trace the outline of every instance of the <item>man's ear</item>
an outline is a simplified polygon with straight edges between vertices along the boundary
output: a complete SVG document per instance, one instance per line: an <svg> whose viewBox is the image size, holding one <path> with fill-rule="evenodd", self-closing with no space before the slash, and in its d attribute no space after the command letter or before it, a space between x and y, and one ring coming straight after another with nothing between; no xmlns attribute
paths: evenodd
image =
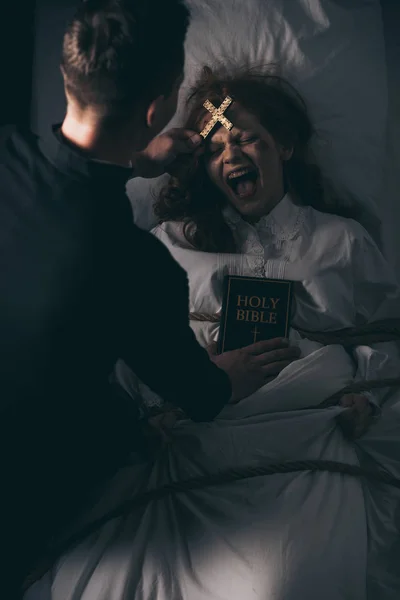
<svg viewBox="0 0 400 600"><path fill-rule="evenodd" d="M287 148L281 147L281 151L280 152L281 158L283 161L287 161L291 159L292 156L294 151L294 147L291 147Z"/></svg>
<svg viewBox="0 0 400 600"><path fill-rule="evenodd" d="M146 112L146 124L149 129L153 129L153 128L157 127L157 121L162 109L162 105L165 100L165 96L160 96L152 101L148 108Z"/></svg>

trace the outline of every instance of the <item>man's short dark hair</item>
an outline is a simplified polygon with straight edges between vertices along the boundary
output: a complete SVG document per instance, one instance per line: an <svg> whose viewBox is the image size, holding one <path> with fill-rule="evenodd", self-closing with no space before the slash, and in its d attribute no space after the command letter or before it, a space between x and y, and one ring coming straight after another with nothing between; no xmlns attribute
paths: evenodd
<svg viewBox="0 0 400 600"><path fill-rule="evenodd" d="M67 93L83 108L90 106L96 107L105 117L116 117L130 114L134 106L144 102L150 102L160 95L168 96L184 65L184 43L189 20L189 12L180 0L87 0L79 8L66 30L63 46L62 65Z"/></svg>

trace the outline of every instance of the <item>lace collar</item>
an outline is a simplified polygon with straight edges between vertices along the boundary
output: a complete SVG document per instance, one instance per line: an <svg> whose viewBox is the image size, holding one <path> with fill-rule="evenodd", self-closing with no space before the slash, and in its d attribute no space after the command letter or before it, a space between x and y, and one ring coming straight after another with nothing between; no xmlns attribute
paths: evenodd
<svg viewBox="0 0 400 600"><path fill-rule="evenodd" d="M223 210L224 219L230 227L236 229L249 229L258 233L262 231L267 231L270 235L276 239L285 240L293 239L296 235L304 222L305 211L304 207L298 206L293 203L289 194L286 194L274 209L267 215L261 218L259 222L253 225L247 223L235 209L231 205L227 205Z"/></svg>

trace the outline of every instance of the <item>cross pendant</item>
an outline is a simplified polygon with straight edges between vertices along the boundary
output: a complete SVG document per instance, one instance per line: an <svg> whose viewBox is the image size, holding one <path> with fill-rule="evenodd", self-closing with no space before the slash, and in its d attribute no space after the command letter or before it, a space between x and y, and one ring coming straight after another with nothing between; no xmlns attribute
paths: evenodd
<svg viewBox="0 0 400 600"><path fill-rule="evenodd" d="M233 101L228 95L218 109L208 100L205 101L203 106L212 114L212 118L207 124L201 132L200 135L205 139L214 127L219 121L229 132L232 129L233 125L223 114Z"/></svg>

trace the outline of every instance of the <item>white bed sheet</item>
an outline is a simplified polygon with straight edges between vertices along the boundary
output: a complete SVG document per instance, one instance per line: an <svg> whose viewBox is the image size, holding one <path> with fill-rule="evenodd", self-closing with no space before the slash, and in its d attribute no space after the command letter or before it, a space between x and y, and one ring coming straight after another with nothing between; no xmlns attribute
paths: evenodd
<svg viewBox="0 0 400 600"><path fill-rule="evenodd" d="M112 521L61 560L52 573L26 595L25 600L172 600L298 600L303 597L309 600L397 600L400 592L399 558L399 524L392 521L400 498L400 491L338 475L298 473L260 477L178 495L151 503L145 508L133 511L130 516ZM227 468L262 464L275 461L320 458L356 464L380 465L400 477L400 441L397 434L400 424L400 398L385 410L383 419L356 446L345 441L334 420L341 408L299 410L301 406L312 406L343 387L351 379L354 365L342 348L333 346L315 351L288 368L274 382L235 407L226 407L217 420L209 424L179 423L173 431L173 442L161 452L151 469L139 464L124 471L105 492L102 502L92 514L90 520L141 490Z"/></svg>
<svg viewBox="0 0 400 600"><path fill-rule="evenodd" d="M387 128L387 147L385 177L385 191L382 202L383 222L383 238L387 256L400 278L400 237L398 233L400 222L400 146L399 142L400 138L400 38L399 34L400 14L400 3L395 0L382 0L383 16L385 39L389 101L389 108Z"/></svg>

